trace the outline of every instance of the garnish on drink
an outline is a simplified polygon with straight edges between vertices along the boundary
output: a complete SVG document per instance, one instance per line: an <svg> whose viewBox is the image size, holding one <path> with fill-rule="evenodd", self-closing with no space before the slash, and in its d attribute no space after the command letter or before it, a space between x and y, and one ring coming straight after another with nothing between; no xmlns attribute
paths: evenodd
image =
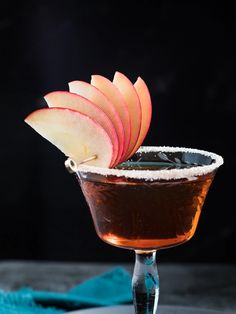
<svg viewBox="0 0 236 314"><path fill-rule="evenodd" d="M155 258L156 251L165 248L181 244L189 240L195 233L204 202L217 170L223 163L222 157L213 153L196 149L173 147L140 147L148 131L150 125L152 110L150 93L144 81L140 77L133 85L125 75L117 71L112 82L102 76L96 75L92 76L91 83L76 81L69 83L70 92L54 92L44 96L49 108L35 111L26 118L26 122L30 125L39 133L55 145L67 156L71 158L67 160L66 164L72 172L76 172L82 191L90 209L96 231L99 237L109 244L123 248L135 250L136 259L132 283L135 309L136 314L154 314L157 310L159 291L159 280Z"/></svg>
<svg viewBox="0 0 236 314"><path fill-rule="evenodd" d="M83 161L89 159L88 164L97 166L108 167L114 167L134 154L136 150L140 147L144 140L149 128L152 114L151 99L149 91L144 81L139 77L134 85L123 73L115 72L113 83L102 75L93 75L90 83L82 81L74 81L69 83L69 91L57 91L47 94L44 98L48 104L48 108L41 109L34 111L24 120L41 135L52 143L66 155L78 163ZM91 160L91 156L97 157Z"/></svg>

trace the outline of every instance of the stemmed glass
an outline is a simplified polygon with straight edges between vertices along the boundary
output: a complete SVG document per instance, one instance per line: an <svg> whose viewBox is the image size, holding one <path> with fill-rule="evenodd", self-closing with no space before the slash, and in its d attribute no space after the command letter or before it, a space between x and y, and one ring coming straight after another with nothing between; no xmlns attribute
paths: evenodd
<svg viewBox="0 0 236 314"><path fill-rule="evenodd" d="M109 244L122 248L131 249L135 251L136 258L132 280L133 298L136 314L147 314L156 313L157 309L159 292L159 279L156 261L156 252L161 249L175 246L186 242L194 235L205 198L218 168L223 162L222 157L216 154L194 149L166 147L141 147L132 159L120 165L114 169L101 168L90 166L88 162L77 166L73 161L69 160L70 169L76 173L83 193L89 207L97 234L101 239Z"/></svg>

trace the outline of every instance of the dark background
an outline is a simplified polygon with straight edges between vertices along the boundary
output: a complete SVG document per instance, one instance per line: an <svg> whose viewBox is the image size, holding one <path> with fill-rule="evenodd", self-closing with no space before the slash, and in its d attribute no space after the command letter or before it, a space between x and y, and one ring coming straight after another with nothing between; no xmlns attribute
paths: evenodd
<svg viewBox="0 0 236 314"><path fill-rule="evenodd" d="M89 81L91 74L100 74L112 79L115 70L125 73L133 82L140 74L149 86L153 102L153 117L150 130L144 145L167 145L193 147L220 153L225 159L225 165L220 168L207 198L197 231L193 239L182 246L160 252L158 257L162 261L201 262L236 262L234 251L236 234L235 186L233 176L235 135L233 131L236 113L236 63L235 38L236 33L235 12L227 2L175 1L62 1L27 1L5 4L1 1L0 20L1 155L0 249L0 259L36 259L82 261L133 261L133 254L129 251L111 247L100 240L95 233L90 215L75 177L68 174L64 167L65 156L26 125L23 121L28 114L40 106L44 94L54 90L68 90L67 82L77 79Z"/></svg>

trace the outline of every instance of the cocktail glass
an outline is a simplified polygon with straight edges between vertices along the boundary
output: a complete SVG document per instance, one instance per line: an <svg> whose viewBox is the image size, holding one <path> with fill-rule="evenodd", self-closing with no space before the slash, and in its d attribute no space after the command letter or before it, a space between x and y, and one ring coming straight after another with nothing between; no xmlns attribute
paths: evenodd
<svg viewBox="0 0 236 314"><path fill-rule="evenodd" d="M114 246L134 250L136 257L132 281L133 299L136 314L145 314L156 313L157 309L159 292L159 279L156 261L156 252L161 249L175 246L186 242L194 235L205 198L218 168L223 162L222 156L204 151L193 149L166 147L141 147L132 159L120 165L115 169L100 168L84 164L77 166L71 161L71 167L76 173L83 193L89 207L97 234L104 241Z"/></svg>

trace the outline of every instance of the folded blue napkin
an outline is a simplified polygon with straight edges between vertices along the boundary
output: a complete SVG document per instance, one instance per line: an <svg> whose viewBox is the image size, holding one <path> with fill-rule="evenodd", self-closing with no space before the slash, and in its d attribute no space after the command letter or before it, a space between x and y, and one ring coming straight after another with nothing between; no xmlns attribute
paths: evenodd
<svg viewBox="0 0 236 314"><path fill-rule="evenodd" d="M115 305L129 303L132 301L131 282L130 274L122 267L116 267L110 271L89 279L68 291L64 293L44 291L36 291L29 288L24 288L17 291L8 292L0 291L0 314L54 314L65 313L69 310L90 307Z"/></svg>

